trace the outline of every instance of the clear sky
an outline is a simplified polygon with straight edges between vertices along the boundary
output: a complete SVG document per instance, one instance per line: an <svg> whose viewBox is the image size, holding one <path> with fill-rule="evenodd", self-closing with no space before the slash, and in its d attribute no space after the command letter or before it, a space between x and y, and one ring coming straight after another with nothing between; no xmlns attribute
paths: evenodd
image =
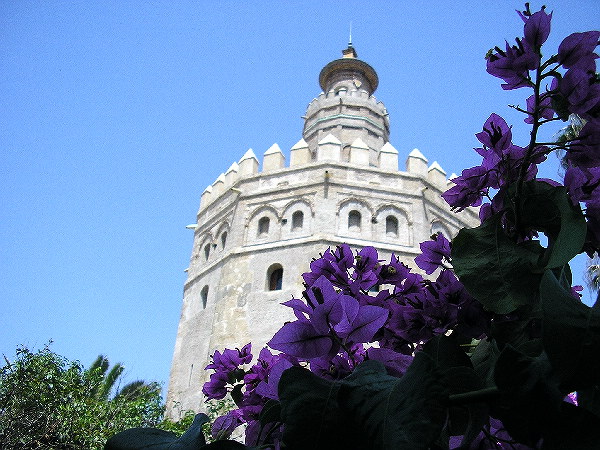
<svg viewBox="0 0 600 450"><path fill-rule="evenodd" d="M285 153L301 138L302 116L310 100L319 94L318 73L326 63L341 56L351 21L353 42L360 57L376 69L381 82L375 96L386 104L391 120L391 141L403 160L415 146L450 174L479 163L474 135L493 111L514 124L515 143L525 144L528 131L520 116L505 105L525 102L526 91L502 92L499 80L486 74L484 56L488 49L522 34L522 23L514 11L524 5L515 1L447 1L427 2L385 1L197 1L87 0L53 1L3 0L0 6L0 352L11 358L18 344L39 348L52 338L52 350L88 366L99 353L125 365L128 381L139 378L167 383L193 235L185 226L194 223L201 192L251 147L259 157L276 141ZM596 0L558 0L547 4L554 15L548 53L569 33L600 28L600 3ZM554 160L545 170L555 178L558 164ZM574 272L584 269L581 261Z"/></svg>

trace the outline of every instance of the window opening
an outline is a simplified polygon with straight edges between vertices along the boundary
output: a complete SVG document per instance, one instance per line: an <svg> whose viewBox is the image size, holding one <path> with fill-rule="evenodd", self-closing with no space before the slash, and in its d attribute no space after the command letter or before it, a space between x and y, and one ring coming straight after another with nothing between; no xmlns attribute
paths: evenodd
<svg viewBox="0 0 600 450"><path fill-rule="evenodd" d="M283 267L279 264L273 264L269 269L267 273L268 290L272 291L277 290L282 290L283 271Z"/></svg>
<svg viewBox="0 0 600 450"><path fill-rule="evenodd" d="M361 214L357 210L353 210L349 213L348 218L348 229L351 231L360 231L361 227Z"/></svg>
<svg viewBox="0 0 600 450"><path fill-rule="evenodd" d="M260 236L268 234L270 221L268 217L263 217L259 220L258 225L258 235Z"/></svg>
<svg viewBox="0 0 600 450"><path fill-rule="evenodd" d="M203 287L201 291L201 298L203 309L205 309L207 304L208 294L209 287L207 285Z"/></svg>
<svg viewBox="0 0 600 450"><path fill-rule="evenodd" d="M304 215L302 211L297 211L293 213L292 218L292 231L295 231L300 230L303 226L303 219Z"/></svg>
<svg viewBox="0 0 600 450"><path fill-rule="evenodd" d="M206 244L204 248L204 254L205 260L208 260L210 253L210 244Z"/></svg>
<svg viewBox="0 0 600 450"><path fill-rule="evenodd" d="M227 232L223 232L221 235L221 248L224 249L226 244L227 236Z"/></svg>
<svg viewBox="0 0 600 450"><path fill-rule="evenodd" d="M396 237L398 236L398 219L394 216L389 215L391 216L387 216L386 221L386 234L387 236Z"/></svg>

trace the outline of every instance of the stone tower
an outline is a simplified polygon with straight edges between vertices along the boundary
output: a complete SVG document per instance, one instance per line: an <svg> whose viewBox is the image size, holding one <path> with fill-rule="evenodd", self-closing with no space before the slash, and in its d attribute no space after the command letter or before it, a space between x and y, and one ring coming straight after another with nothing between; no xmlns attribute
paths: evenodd
<svg viewBox="0 0 600 450"><path fill-rule="evenodd" d="M398 171L398 151L389 143L389 119L386 107L373 96L378 84L378 76L370 65L358 59L355 50L350 43L342 58L329 63L320 71L319 82L323 92L308 105L302 137L290 150L289 166L278 144L274 144L263 154L261 171L258 158L251 149L216 179L202 194L195 230L193 248L184 289L182 309L172 364L167 400L167 414L177 419L180 411L201 409L201 388L209 373L203 371L215 349L240 347L251 341L255 355L286 320L293 320L292 310L279 304L302 293L301 273L308 271L311 259L327 248L345 242L355 249L373 245L384 259L394 253L410 266L419 251L419 243L428 239L433 232L441 231L448 236L454 236L461 227L478 223L476 212L469 210L454 215L440 195L449 185L445 171L435 162L431 166L419 150L415 149L406 157L406 171Z"/></svg>

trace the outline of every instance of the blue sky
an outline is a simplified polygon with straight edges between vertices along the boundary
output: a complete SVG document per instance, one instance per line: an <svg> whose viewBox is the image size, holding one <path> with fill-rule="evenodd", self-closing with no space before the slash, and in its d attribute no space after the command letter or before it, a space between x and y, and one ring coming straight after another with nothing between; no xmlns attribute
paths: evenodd
<svg viewBox="0 0 600 450"><path fill-rule="evenodd" d="M201 192L251 147L259 157L276 141L288 156L290 147L300 139L306 105L320 92L317 79L320 69L346 46L350 21L358 56L376 68L381 82L375 96L386 104L391 120L390 140L404 159L415 146L450 173L478 164L475 134L492 111L504 116L513 125L515 143L525 143L528 131L520 116L505 105L525 103L525 91L502 92L499 80L486 74L484 56L488 49L522 34L522 23L514 11L520 2L290 1L30 1L4 0L0 6L0 329L0 352L11 358L17 345L39 348L52 338L54 351L88 365L101 353L125 365L128 379L160 380L166 388L193 236L184 226L194 222ZM547 4L555 14L546 52L554 51L561 39L572 32L599 28L600 6L596 0L561 0ZM547 176L556 177L558 165L553 161L544 169ZM548 138L557 131L556 126L547 131ZM582 271L582 261L573 270Z"/></svg>

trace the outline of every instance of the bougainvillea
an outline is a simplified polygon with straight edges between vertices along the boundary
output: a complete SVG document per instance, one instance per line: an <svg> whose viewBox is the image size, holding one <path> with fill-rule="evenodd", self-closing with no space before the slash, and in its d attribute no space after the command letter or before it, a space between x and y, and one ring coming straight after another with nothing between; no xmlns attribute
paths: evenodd
<svg viewBox="0 0 600 450"><path fill-rule="evenodd" d="M246 445L272 448L537 448L586 448L593 443L600 445L599 415L597 355L600 350L600 313L582 304L572 287L568 261L581 252L592 254L600 249L600 87L595 60L600 32L574 33L563 40L556 54L544 60L541 50L550 33L552 13L528 10L518 12L524 22L523 37L491 50L486 57L488 73L503 80L502 89L528 89L524 108L516 107L531 127L531 139L524 147L513 143L511 127L501 116L492 113L476 136L482 146L474 150L482 157L481 165L463 170L443 197L454 210L480 206L481 226L461 230L451 243L440 233L420 245L422 253L413 262L432 279L426 279L392 255L389 261L380 260L376 250L370 247L354 252L346 244L327 250L310 264L303 294L282 304L292 309L297 319L282 326L251 366L241 356L247 354L248 345L233 356L234 365L222 365L223 354L215 352L212 377L203 390L207 398L218 398L229 391L239 407L213 424L213 433L229 435L236 426L245 424ZM584 124L578 136L555 143L538 143L539 127L568 117L576 113ZM537 178L538 168L555 149L566 151L564 186L556 181ZM538 232L547 235L546 247L537 238Z"/></svg>
<svg viewBox="0 0 600 450"><path fill-rule="evenodd" d="M556 54L544 59L542 47L550 34L552 15L544 9L531 13L528 3L525 10L517 12L524 23L523 37L487 52L487 72L503 80L503 90L526 89L525 108L515 106L531 129L529 143L513 144L512 128L499 114L491 114L476 137L482 146L474 150L482 157L481 165L463 170L443 197L455 211L479 206L480 226L463 229L450 241L440 233L420 245L422 253L413 261L421 271L411 269L394 254L384 262L371 246L354 252L346 244L327 250L310 264L303 294L282 304L293 310L295 321L285 323L261 351L253 365L250 346L216 353L207 369L214 370L202 391L208 399L218 399L230 394L238 407L213 423L213 436L227 438L239 425L244 427L246 447L259 448L313 449L528 448L600 448L600 305L590 308L582 304L572 283L569 262L578 253L600 251L600 81L596 69L599 30L572 34L563 40ZM584 125L578 135L551 143L538 141L540 127L567 119L575 113ZM566 169L564 183L538 178L538 166L555 150L564 150ZM220 448L237 448L240 444L225 440Z"/></svg>

